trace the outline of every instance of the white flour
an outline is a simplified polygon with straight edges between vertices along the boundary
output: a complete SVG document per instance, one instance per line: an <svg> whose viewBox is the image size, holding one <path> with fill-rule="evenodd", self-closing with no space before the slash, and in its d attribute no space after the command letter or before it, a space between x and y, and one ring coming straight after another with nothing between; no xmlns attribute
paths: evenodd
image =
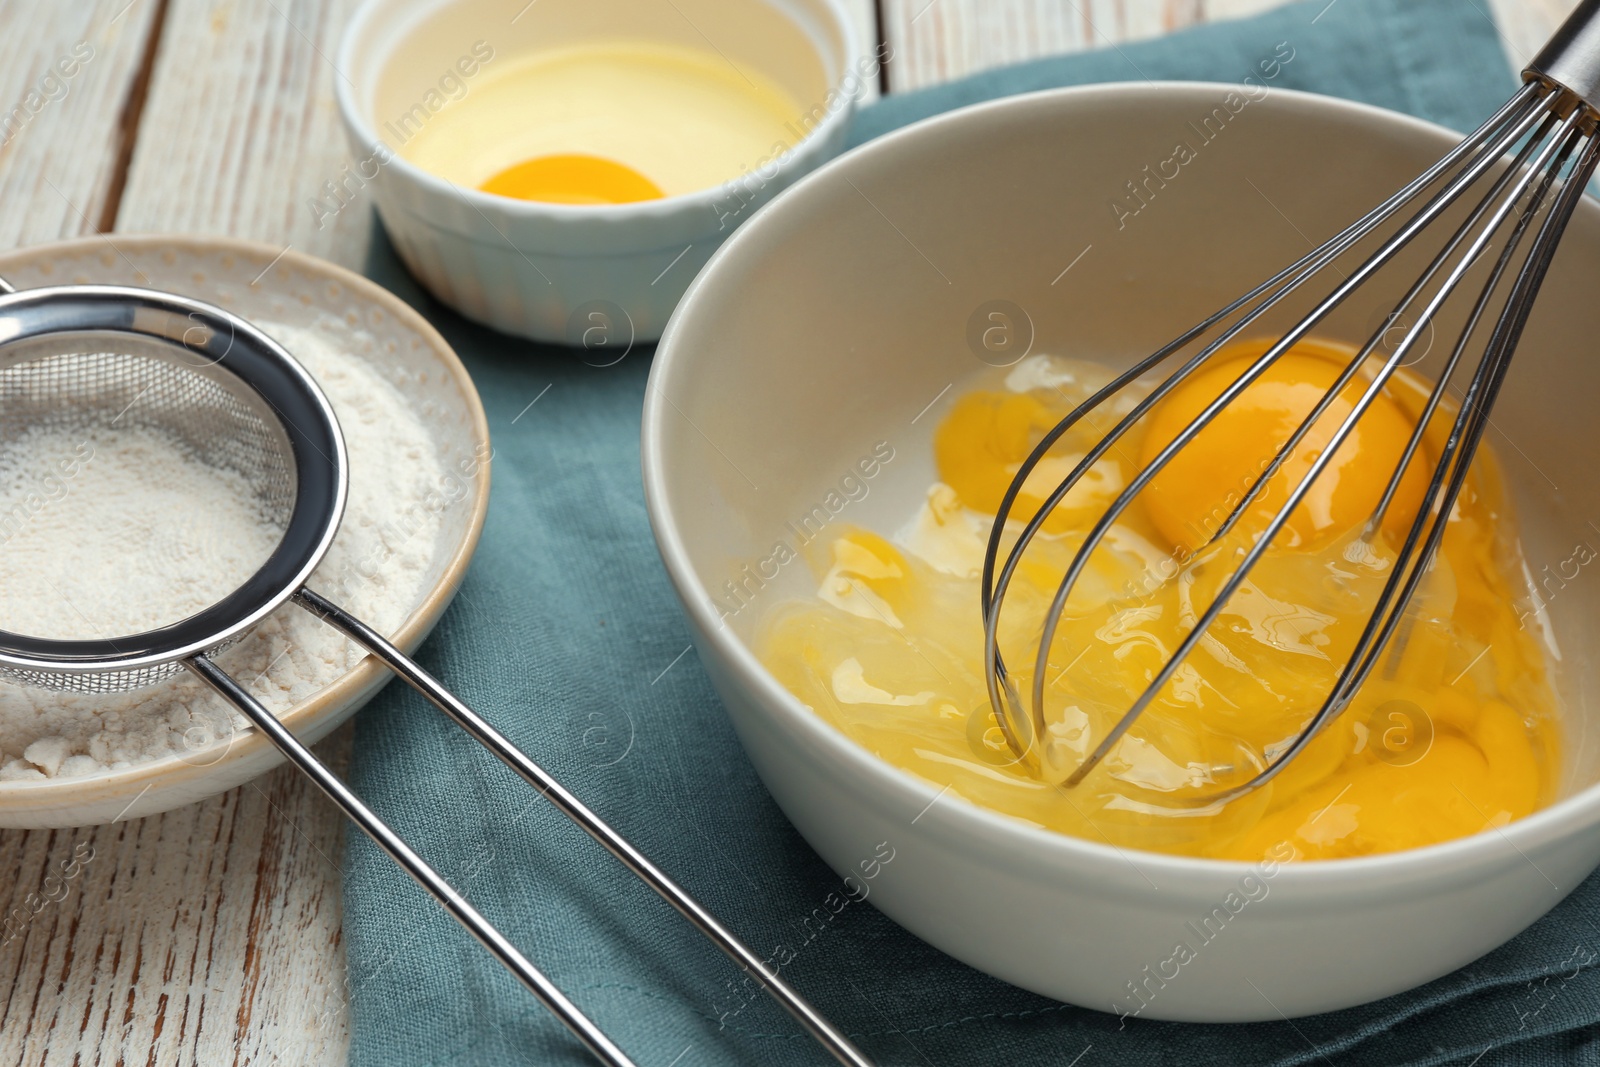
<svg viewBox="0 0 1600 1067"><path fill-rule="evenodd" d="M132 632L177 620L233 589L269 554L274 535L262 526L247 488L182 457L174 443L142 430L99 434L89 443L52 432L25 435L0 458L0 514L18 514L12 505L23 500L25 521L1 532L10 561L0 564L0 626L41 637L79 637ZM452 481L429 433L403 394L358 356L349 355L323 331L270 325L265 327L314 374L336 411L350 457L350 495L339 534L309 584L382 632L393 632L429 586L433 561ZM243 727L243 719L199 681L183 674L146 690L108 695L57 693L0 682L0 781L84 775L182 753L203 764L218 757L214 742ZM298 607L286 604L218 660L270 709L280 713L337 679L361 659L360 649ZM46 552L75 544L81 547L66 569ZM83 610L65 613L47 597L52 589ZM215 569L191 573L183 563L197 554ZM92 493L116 492L114 508ZM100 528L84 531L83 520L99 521Z"/></svg>
<svg viewBox="0 0 1600 1067"><path fill-rule="evenodd" d="M26 432L0 450L0 629L33 637L56 639L114 639L172 624L219 600L243 583L269 556L280 533L264 522L243 475L198 461L176 437L146 428L99 426L86 429L42 428Z"/></svg>

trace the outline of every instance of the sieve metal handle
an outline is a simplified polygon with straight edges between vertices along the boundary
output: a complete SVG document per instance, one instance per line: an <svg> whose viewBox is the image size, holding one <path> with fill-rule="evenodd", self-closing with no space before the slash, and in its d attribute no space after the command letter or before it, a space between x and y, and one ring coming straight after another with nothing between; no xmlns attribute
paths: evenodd
<svg viewBox="0 0 1600 1067"><path fill-rule="evenodd" d="M252 430L275 423L282 436L270 439L285 464L261 472L291 486L287 524L268 562L227 598L173 626L115 641L47 641L0 632L0 672L37 684L56 683L70 690L108 691L140 687L181 664L233 705L354 822L524 984L602 1062L612 1067L633 1067L632 1061L549 980L276 718L209 657L289 598L353 640L427 698L656 891L784 1007L845 1067L872 1067L871 1061L699 903L517 747L378 633L303 585L335 537L348 488L347 455L332 406L309 373L259 328L217 307L169 294L130 287L74 285L50 287L0 300L16 328L7 339L87 332L117 334L167 360L180 348L215 357L206 363L233 384L218 388L249 409ZM169 406L191 402L186 383ZM202 325L203 344L189 338ZM245 444L251 454L270 450ZM0 279L0 293L13 289Z"/></svg>
<svg viewBox="0 0 1600 1067"><path fill-rule="evenodd" d="M272 714L203 653L184 660L186 666L246 716L365 833L430 894L535 995L601 1062L611 1067L637 1067L633 1061L453 887L424 860Z"/></svg>
<svg viewBox="0 0 1600 1067"><path fill-rule="evenodd" d="M366 624L308 588L301 587L291 599L343 633L380 660L539 792L669 903L775 999L840 1063L850 1067L874 1067L871 1061L798 992L768 969L761 959L696 900L538 764L400 650Z"/></svg>

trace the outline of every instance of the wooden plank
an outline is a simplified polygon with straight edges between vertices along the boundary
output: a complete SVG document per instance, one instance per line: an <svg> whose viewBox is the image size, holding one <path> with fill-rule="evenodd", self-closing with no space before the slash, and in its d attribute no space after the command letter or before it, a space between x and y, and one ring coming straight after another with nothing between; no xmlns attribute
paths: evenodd
<svg viewBox="0 0 1600 1067"><path fill-rule="evenodd" d="M325 181L338 179L349 158L334 99L334 56L344 23L356 5L355 0L272 0L266 3L241 3L234 0L170 0L171 8L116 228L125 231L211 232L275 243L359 269L366 250L372 215L365 204L318 219L307 205Z"/></svg>
<svg viewBox="0 0 1600 1067"><path fill-rule="evenodd" d="M7 846L21 851L7 899L8 914L28 914L20 939L0 952L0 988L9 992L0 1011L0 1062L51 1067L70 1064L214 1065L259 1063L342 1064L348 1043L344 1025L338 871L341 837L335 820L319 819L301 778L281 770L214 800L161 815L87 830L7 834Z"/></svg>
<svg viewBox="0 0 1600 1067"><path fill-rule="evenodd" d="M143 62L159 0L107 0L43 4L35 0L0 0L0 140L0 247L7 248L93 232L116 195L120 172L123 115Z"/></svg>
<svg viewBox="0 0 1600 1067"><path fill-rule="evenodd" d="M1012 0L882 0L884 33L895 54L890 69L891 91L904 91L957 78L984 69L1048 55L1074 52L1156 36L1205 21L1244 15L1277 5L1284 0Z"/></svg>
<svg viewBox="0 0 1600 1067"><path fill-rule="evenodd" d="M843 0L852 18L859 40L869 52L876 47L882 39L879 30L876 0ZM864 104L878 98L880 94L878 82L874 81L865 87L859 101Z"/></svg>
<svg viewBox="0 0 1600 1067"><path fill-rule="evenodd" d="M229 811L240 807L237 798L170 817L77 832L0 832L0 847L12 861L0 869L0 909L11 920L0 943L0 1062L38 1064L82 1062L178 1062L180 1045L173 1040L156 1056L148 1034L193 1031L193 1005L168 997L158 985L142 998L147 983L181 965L185 956L209 958L186 915L214 906L205 898L145 890L170 881L173 860L218 866L230 857L211 843L246 832ZM115 216L142 100L145 71L163 19L160 0L122 0L42 5L29 0L0 2L0 108L0 203L0 240L12 246L93 232ZM237 946L228 946L213 981L240 985Z"/></svg>
<svg viewBox="0 0 1600 1067"><path fill-rule="evenodd" d="M339 870L344 823L307 781L282 769L217 799L162 815L87 831L6 835L21 864L0 872L0 897L26 910L44 894L45 878L75 855L92 857L67 885L64 899L44 905L17 941L0 951L0 1062L47 1065L84 1063L217 1064L264 1063L339 1064L347 1053ZM122 231L222 232L284 244L358 266L366 248L369 213L349 210L319 231L304 201L347 157L333 102L330 56L353 0L278 0L264 4L201 0L170 0L119 205L112 211L119 138L81 129L56 144L38 136L31 168L54 182L68 174L89 218L104 216ZM38 5L14 3L58 39L79 32L66 4ZM82 229L52 202L48 185L42 193L12 193L14 200L54 211L55 227L35 225L34 240ZM349 733L343 730L319 750L342 766ZM111 148L113 166L95 168L96 149ZM0 182L18 180L12 166L0 173ZM121 104L98 109L116 119Z"/></svg>
<svg viewBox="0 0 1600 1067"><path fill-rule="evenodd" d="M1108 46L1150 37L1203 22L1247 16L1278 5L1285 0L1003 0L883 0L884 30L896 57L889 70L892 90L903 91L960 77L983 69L1042 56ZM1511 64L1518 69L1532 56L1576 0L1487 0L1497 17Z"/></svg>

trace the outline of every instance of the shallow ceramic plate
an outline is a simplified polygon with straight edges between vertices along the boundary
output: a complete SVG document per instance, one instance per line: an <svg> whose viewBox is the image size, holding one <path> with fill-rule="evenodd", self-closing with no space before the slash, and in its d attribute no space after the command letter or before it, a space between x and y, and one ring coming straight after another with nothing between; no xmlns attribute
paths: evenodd
<svg viewBox="0 0 1600 1067"><path fill-rule="evenodd" d="M367 361L411 403L445 462L456 468L457 459L488 456L488 428L480 400L464 367L443 338L413 309L376 284L333 264L268 245L209 237L116 235L29 248L0 255L0 275L19 289L66 283L114 283L158 288L216 304L264 327L349 328L350 351ZM65 827L97 824L162 812L224 792L276 766L283 757L257 730L241 729L209 743L187 745L181 753L131 767L74 777L0 782L0 827ZM476 547L488 503L489 464L471 463L460 497L444 510L419 593L406 607L402 622L386 636L408 653L419 645L450 603ZM304 741L319 740L355 712L392 677L368 656L341 677L280 713L280 719Z"/></svg>

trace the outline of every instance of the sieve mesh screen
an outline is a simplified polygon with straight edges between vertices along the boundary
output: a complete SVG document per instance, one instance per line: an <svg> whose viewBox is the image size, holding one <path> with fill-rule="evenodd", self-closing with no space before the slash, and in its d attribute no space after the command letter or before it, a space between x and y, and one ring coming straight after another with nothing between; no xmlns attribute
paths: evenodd
<svg viewBox="0 0 1600 1067"><path fill-rule="evenodd" d="M297 475L293 450L278 415L264 397L217 362L178 344L133 334L98 333L93 336L48 334L0 347L0 450L23 450L29 439L44 434L79 440L106 440L110 434L146 432L174 443L187 461L237 476L230 480L245 486L273 545L287 532L296 501ZM131 669L91 671L34 669L0 663L0 675L29 686L76 692L114 692L146 686L186 669L177 659ZM208 650L216 651L233 641L224 638ZM0 526L19 516L0 513ZM114 646L123 638L104 638Z"/></svg>

